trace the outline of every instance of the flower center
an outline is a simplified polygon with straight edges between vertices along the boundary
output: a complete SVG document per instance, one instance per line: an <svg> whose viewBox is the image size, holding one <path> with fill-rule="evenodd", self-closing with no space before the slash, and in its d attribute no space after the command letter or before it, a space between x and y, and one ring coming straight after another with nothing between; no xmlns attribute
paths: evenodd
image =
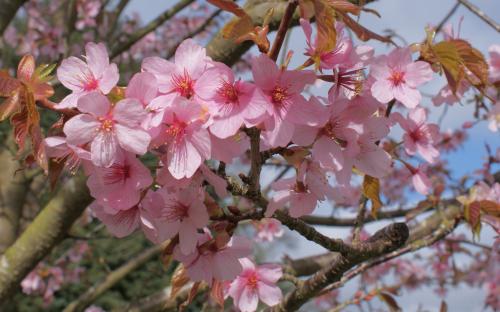
<svg viewBox="0 0 500 312"><path fill-rule="evenodd" d="M101 123L101 125L100 130L106 132L110 132L112 131L114 126L114 122L113 120L109 118L104 118L103 117L99 118L99 120Z"/></svg>
<svg viewBox="0 0 500 312"><path fill-rule="evenodd" d="M257 275L258 274L252 273L251 274L247 279L247 286L248 286L255 289L257 288L257 284L259 280L259 279Z"/></svg>
<svg viewBox="0 0 500 312"><path fill-rule="evenodd" d="M194 91L193 87L194 83L193 81L186 70L185 70L183 75L173 74L172 77L172 82L175 87L174 90L182 96L188 99L189 99L194 95Z"/></svg>
<svg viewBox="0 0 500 312"><path fill-rule="evenodd" d="M218 95L225 99L226 103L230 103L237 104L238 102L238 97L239 93L236 87L232 84L226 81L222 81L220 86L217 91Z"/></svg>
<svg viewBox="0 0 500 312"><path fill-rule="evenodd" d="M95 90L97 89L99 85L99 81L93 77L89 77L85 82L83 86L84 91L90 91Z"/></svg>
<svg viewBox="0 0 500 312"><path fill-rule="evenodd" d="M389 78L389 79L392 83L394 86L398 86L404 83L405 83L405 73L397 70L394 70Z"/></svg>
<svg viewBox="0 0 500 312"><path fill-rule="evenodd" d="M106 168L102 168L104 174L102 180L104 185L110 185L120 183L124 183L129 177L130 179L130 166L117 164L116 163L111 166L112 167Z"/></svg>
<svg viewBox="0 0 500 312"><path fill-rule="evenodd" d="M166 208L163 213L163 217L168 221L172 222L173 221L183 221L183 219L189 217L188 211L189 207L185 205L178 202L172 202L174 203L169 203L164 207Z"/></svg>
<svg viewBox="0 0 500 312"><path fill-rule="evenodd" d="M280 87L281 86L277 86L272 90L271 95L271 96L273 104L280 106L282 105L283 101L285 101L288 97L289 96L286 88Z"/></svg>
<svg viewBox="0 0 500 312"><path fill-rule="evenodd" d="M187 125L186 123L177 119L175 115L174 116L174 121L172 124L168 125L166 131L165 129L166 135L171 138L172 138L175 143L179 142L182 138L184 136Z"/></svg>

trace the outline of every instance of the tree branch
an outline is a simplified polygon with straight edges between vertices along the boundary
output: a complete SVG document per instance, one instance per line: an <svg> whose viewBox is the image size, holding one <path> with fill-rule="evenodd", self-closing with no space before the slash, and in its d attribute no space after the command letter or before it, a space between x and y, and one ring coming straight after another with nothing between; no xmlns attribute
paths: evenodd
<svg viewBox="0 0 500 312"><path fill-rule="evenodd" d="M11 294L15 291L24 277L36 266L38 262L44 258L58 242L62 240L73 223L90 203L91 199L86 186L85 179L82 175L78 175L65 183L65 184L49 202L13 245L7 249L4 255L0 256L0 305L8 299Z"/></svg>
<svg viewBox="0 0 500 312"><path fill-rule="evenodd" d="M130 36L126 42L120 43L112 50L110 58L112 59L119 55L130 48L133 45L145 36L163 24L163 23L171 18L187 6L191 4L195 0L182 0L177 2L174 6L167 10L162 14L145 26L138 30Z"/></svg>
<svg viewBox="0 0 500 312"><path fill-rule="evenodd" d="M90 305L100 296L130 273L135 270L154 257L159 255L168 242L162 244L156 245L146 250L141 252L136 256L106 276L106 278L90 288L77 299L70 303L64 310L64 312L75 312L84 311L84 309Z"/></svg>
<svg viewBox="0 0 500 312"><path fill-rule="evenodd" d="M458 1L473 13L496 30L498 32L500 32L500 24L499 24L491 18L488 16L476 6L467 0L458 0Z"/></svg>
<svg viewBox="0 0 500 312"><path fill-rule="evenodd" d="M7 27L11 21L16 15L16 14L19 9L27 0L0 0L0 37L4 32Z"/></svg>

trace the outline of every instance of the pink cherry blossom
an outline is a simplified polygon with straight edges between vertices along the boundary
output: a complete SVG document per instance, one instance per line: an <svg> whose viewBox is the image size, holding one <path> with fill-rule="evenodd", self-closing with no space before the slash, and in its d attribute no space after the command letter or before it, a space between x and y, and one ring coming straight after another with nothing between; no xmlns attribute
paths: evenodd
<svg viewBox="0 0 500 312"><path fill-rule="evenodd" d="M133 233L141 224L141 218L140 209L136 206L133 207L126 210L121 210L114 212L110 212L106 209L96 200L88 207L91 212L104 224L109 232L113 235L119 238L125 237Z"/></svg>
<svg viewBox="0 0 500 312"><path fill-rule="evenodd" d="M57 136L53 136L45 138L44 142L46 146L46 153L49 158L54 158L58 161L65 161L65 166L69 171L73 173L77 171L82 161L90 161L91 157L90 152L80 147L68 144L67 145L66 138Z"/></svg>
<svg viewBox="0 0 500 312"><path fill-rule="evenodd" d="M212 66L212 61L206 54L206 50L191 39L187 39L178 46L175 55L175 62L171 62L158 57L151 57L145 58L142 64L142 70L153 74L157 78L159 89L160 93L173 93L188 99L192 99L196 93L196 82L206 70Z"/></svg>
<svg viewBox="0 0 500 312"><path fill-rule="evenodd" d="M491 82L495 82L500 80L500 44L496 44L491 46L490 46L488 50L489 54L490 57L488 61L489 69L489 74L490 80Z"/></svg>
<svg viewBox="0 0 500 312"><path fill-rule="evenodd" d="M289 203L289 212L292 217L298 217L311 214L316 207L319 199L314 193L310 191L303 181L299 181L295 178L288 178L286 179L282 179L273 183L272 188L275 192L275 193L267 208L265 215L267 217L271 217L275 211L284 207Z"/></svg>
<svg viewBox="0 0 500 312"><path fill-rule="evenodd" d="M348 36L344 34L344 28L343 24L337 22L335 26L337 35L336 41L336 45L332 51L317 51L317 41L312 39L312 28L310 22L305 19L301 18L300 21L301 26L306 37L307 47L305 54L317 62L318 62L317 67L320 69L330 69L337 65L345 62L349 57L352 47L352 42Z"/></svg>
<svg viewBox="0 0 500 312"><path fill-rule="evenodd" d="M500 129L500 101L497 101L493 106L488 113L488 118L489 122L488 127L491 131L496 132Z"/></svg>
<svg viewBox="0 0 500 312"><path fill-rule="evenodd" d="M198 89L197 94L201 99L208 102L208 108L213 117L213 121L210 127L210 132L216 136L222 139L235 135L239 128L243 125L251 127L262 121L266 115L266 109L267 103L262 93L253 84L239 80L235 81L234 75L231 69L223 64L218 64L204 73L197 82Z"/></svg>
<svg viewBox="0 0 500 312"><path fill-rule="evenodd" d="M210 137L208 132L204 127L204 112L200 106L192 102L182 98L177 98L172 104L165 109L164 117L162 123L159 127L159 133L153 141L153 147L164 152L162 159L167 166L170 172L174 178L179 179L186 177L191 178L203 161L210 158L211 154L211 150Z"/></svg>
<svg viewBox="0 0 500 312"><path fill-rule="evenodd" d="M264 242L270 242L274 240L274 238L278 238L283 236L284 231L281 222L273 218L264 218L259 221L254 223L257 233L257 240Z"/></svg>
<svg viewBox="0 0 500 312"><path fill-rule="evenodd" d="M151 138L148 133L141 128L140 124L146 113L140 103L134 99L125 99L120 101L113 106L105 96L97 92L92 92L82 97L78 102L78 108L82 113L70 119L64 126L64 133L66 134L68 143L74 145L79 145L91 142L90 149L92 162L97 166L107 167L112 165L120 153L122 149L128 151L141 155L146 153Z"/></svg>
<svg viewBox="0 0 500 312"><path fill-rule="evenodd" d="M115 213L119 210L126 210L138 204L141 195L141 191L150 186L152 182L152 178L149 169L144 166L141 161L137 159L135 155L131 153L122 153L110 167L95 167L90 169L90 175L87 182L91 195L96 199L98 203L104 206L107 212L111 213Z"/></svg>
<svg viewBox="0 0 500 312"><path fill-rule="evenodd" d="M201 234L197 233L198 242L196 251L188 255L184 255L178 245L174 250L174 258L183 263L187 270L189 278L193 281L204 281L211 285L214 279L218 281L223 281L232 280L240 274L243 268L239 260L251 254L252 250L251 245L251 241L246 238L239 236L233 236L225 246L217 247L208 233Z"/></svg>
<svg viewBox="0 0 500 312"><path fill-rule="evenodd" d="M257 266L248 258L239 259L243 269L243 270L235 280L231 284L228 291L229 296L233 298L234 306L243 312L252 312L257 310L259 299L267 305L269 306L273 306L279 303L282 298L282 293L280 288L276 284L282 275L282 270L279 265L269 264L265 264Z"/></svg>
<svg viewBox="0 0 500 312"><path fill-rule="evenodd" d="M70 57L62 61L57 71L57 76L59 80L64 86L73 92L63 99L57 106L59 108L67 108L76 107L79 98L91 92L99 91L105 94L109 93L113 87L117 84L119 77L118 69L115 63L110 64L108 54L105 45L102 43L97 44L89 42L85 45L86 57L86 62L74 57Z"/></svg>
<svg viewBox="0 0 500 312"><path fill-rule="evenodd" d="M264 93L267 100L267 112L272 116L265 121L265 129L264 138L270 146L286 146L292 138L293 132L296 124L315 126L324 121L325 109L318 101L308 103L301 94L305 86L314 82L315 76L313 72L309 71L303 71L279 69L277 65L266 54L262 54L252 60L252 70L254 79L256 84Z"/></svg>
<svg viewBox="0 0 500 312"><path fill-rule="evenodd" d="M189 189L177 190L169 192L163 188L160 190L150 194L151 200L145 201L143 205L145 210L156 220L156 225L160 228L156 229L158 230L160 242L171 238L179 233L179 246L182 253L187 255L195 251L197 244L197 229L203 228L208 224L209 218L207 210L203 202L203 193L198 190Z"/></svg>
<svg viewBox="0 0 500 312"><path fill-rule="evenodd" d="M394 98L409 108L415 108L419 103L421 99L421 95L417 87L431 80L433 73L428 63L421 61L412 62L411 53L408 48L399 48L394 50L388 55L380 56L376 61L372 62L370 69L370 75L376 80L371 87L372 95L379 101L383 103L387 103Z"/></svg>
<svg viewBox="0 0 500 312"><path fill-rule="evenodd" d="M424 195L428 195L430 190L432 186L432 184L430 180L427 175L427 170L428 166L426 164L418 165L418 169L411 166L407 165L407 167L410 171L412 176L411 177L412 183L416 191Z"/></svg>
<svg viewBox="0 0 500 312"><path fill-rule="evenodd" d="M430 163L434 163L439 156L439 152L434 145L438 144L439 134L439 127L435 124L426 124L427 114L426 109L420 108L415 108L409 112L407 118L403 118L399 113L395 113L392 118L398 122L405 132L403 138L405 150L409 155L413 155L417 152L427 161Z"/></svg>

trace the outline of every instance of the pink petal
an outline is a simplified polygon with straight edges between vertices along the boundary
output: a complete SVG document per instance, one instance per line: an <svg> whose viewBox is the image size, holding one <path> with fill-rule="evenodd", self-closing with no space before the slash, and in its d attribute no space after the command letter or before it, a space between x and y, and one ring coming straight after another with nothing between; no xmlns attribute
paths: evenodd
<svg viewBox="0 0 500 312"><path fill-rule="evenodd" d="M287 115L286 119L296 124L299 124L311 126L323 126L327 122L328 116L326 107L322 105L316 97L311 97L310 101L306 101L301 95L294 96L294 101L292 106Z"/></svg>
<svg viewBox="0 0 500 312"><path fill-rule="evenodd" d="M189 214L189 218L192 224L197 228L201 228L205 227L208 223L209 221L209 217L206 206L205 206L201 200L194 200L191 204Z"/></svg>
<svg viewBox="0 0 500 312"><path fill-rule="evenodd" d="M183 254L188 254L192 253L196 250L197 240L196 231L197 233L196 228L192 223L188 221L183 221L179 229L179 241L180 249Z"/></svg>
<svg viewBox="0 0 500 312"><path fill-rule="evenodd" d="M195 147L199 154L204 159L210 159L211 155L211 143L209 133L206 129L200 128L199 130L193 133L192 134L189 141Z"/></svg>
<svg viewBox="0 0 500 312"><path fill-rule="evenodd" d="M415 108L408 113L408 118L412 120L416 125L423 125L425 122L427 118L427 113L425 109L421 107L416 107L418 108Z"/></svg>
<svg viewBox="0 0 500 312"><path fill-rule="evenodd" d="M67 138L67 143L74 145L80 145L89 142L94 139L101 124L92 116L87 114L80 114L72 118L65 123L63 130Z"/></svg>
<svg viewBox="0 0 500 312"><path fill-rule="evenodd" d="M332 169L337 171L342 169L344 161L342 151L339 145L331 139L325 136L323 136L316 141L313 147L312 153L313 159L319 162L322 167Z"/></svg>
<svg viewBox="0 0 500 312"><path fill-rule="evenodd" d="M121 147L126 150L134 153L140 155L144 155L147 151L151 138L149 134L145 131L141 129L136 129L127 127L120 124L115 124L115 130L118 141Z"/></svg>
<svg viewBox="0 0 500 312"><path fill-rule="evenodd" d="M73 108L77 107L77 103L80 97L84 95L86 93L82 93L78 92L76 93L72 93L66 96L61 102L54 106L59 109L68 108Z"/></svg>
<svg viewBox="0 0 500 312"><path fill-rule="evenodd" d="M207 65L209 60L206 55L206 50L198 44L192 39L186 39L179 45L176 51L175 56L175 64L177 67L182 69L182 73L186 69L192 79L198 79L203 73L207 69Z"/></svg>
<svg viewBox="0 0 500 312"><path fill-rule="evenodd" d="M282 269L280 265L272 264L264 264L258 266L257 271L261 280L265 282L270 284L278 282L278 280L282 277L283 273Z"/></svg>
<svg viewBox="0 0 500 312"><path fill-rule="evenodd" d="M225 139L234 135L235 135L243 124L243 120L240 115L234 115L227 118L220 119L216 119L210 127L210 132L214 135L222 139Z"/></svg>
<svg viewBox="0 0 500 312"><path fill-rule="evenodd" d="M297 218L302 216L311 214L315 209L317 205L318 198L314 195L309 193L299 193L294 195L291 199L289 212L291 217Z"/></svg>
<svg viewBox="0 0 500 312"><path fill-rule="evenodd" d="M116 158L118 153L120 152L118 142L114 134L113 133L99 132L93 140L91 144L91 159L93 163L97 166L102 167L108 167L112 165Z"/></svg>
<svg viewBox="0 0 500 312"><path fill-rule="evenodd" d="M60 82L67 88L74 91L83 91L86 77L92 77L92 74L86 63L79 59L75 57L70 57L63 60L57 70L57 77Z"/></svg>
<svg viewBox="0 0 500 312"><path fill-rule="evenodd" d="M99 81L99 88L104 94L108 94L116 85L118 82L119 78L119 74L117 65L113 63L113 64L109 65L106 69L102 74L102 76Z"/></svg>
<svg viewBox="0 0 500 312"><path fill-rule="evenodd" d="M263 302L269 306L273 306L278 304L281 300L283 296L282 295L281 289L277 286L273 285L270 285L264 282L258 282L257 284L257 288L259 297Z"/></svg>
<svg viewBox="0 0 500 312"><path fill-rule="evenodd" d="M101 77L101 74L106 70L109 65L109 57L105 45L102 43L97 44L92 42L88 42L85 47L87 63L93 73L94 77Z"/></svg>
<svg viewBox="0 0 500 312"><path fill-rule="evenodd" d="M147 105L154 99L157 94L158 88L157 80L153 74L146 72L141 72L143 73L138 73L133 76L128 85L125 93L127 98L134 98L140 101L142 105Z"/></svg>
<svg viewBox="0 0 500 312"><path fill-rule="evenodd" d="M263 134L264 139L271 147L284 146L288 145L292 138L294 131L294 125L286 120L275 122L275 128L270 131L264 131Z"/></svg>
<svg viewBox="0 0 500 312"><path fill-rule="evenodd" d="M78 101L78 109L82 112L92 114L95 116L105 116L108 112L111 106L109 101L107 97L103 95L99 92L91 92L81 97Z"/></svg>
<svg viewBox="0 0 500 312"><path fill-rule="evenodd" d="M252 71L255 82L258 86L264 90L272 90L276 85L278 77L280 72L276 64L265 54L262 54L252 60Z"/></svg>
<svg viewBox="0 0 500 312"><path fill-rule="evenodd" d="M184 141L174 145L169 152L167 156L167 162L168 168L174 178L179 179L184 177L191 178L202 162L202 158L196 148L190 143L186 141Z"/></svg>
<svg viewBox="0 0 500 312"><path fill-rule="evenodd" d="M200 169L202 171L203 175L208 182L210 184L213 186L216 193L220 198L225 198L227 195L227 181L216 174L210 170L207 166L201 164Z"/></svg>
<svg viewBox="0 0 500 312"><path fill-rule="evenodd" d="M371 92L373 97L382 103L387 103L394 98L393 93L391 90L393 88L388 80L376 80L371 87Z"/></svg>
<svg viewBox="0 0 500 312"><path fill-rule="evenodd" d="M418 192L424 195L428 195L429 193L429 189L431 188L432 184L431 182L426 175L421 173L417 173L412 176L412 182L414 186L417 191Z"/></svg>
<svg viewBox="0 0 500 312"><path fill-rule="evenodd" d="M421 96L420 92L416 89L415 89L403 84L397 87L393 88L394 97L404 105L408 108L412 109L416 107L417 107L421 100Z"/></svg>
<svg viewBox="0 0 500 312"><path fill-rule="evenodd" d="M113 119L119 123L131 127L138 127L146 116L146 113L143 107L139 101L135 99L123 99L118 102L114 107L113 112Z"/></svg>
<svg viewBox="0 0 500 312"><path fill-rule="evenodd" d="M257 291L256 291L250 287L245 287L242 292L240 298L239 297L238 307L241 311L242 312L252 312L256 311L258 304L258 296Z"/></svg>
<svg viewBox="0 0 500 312"><path fill-rule="evenodd" d="M421 61L417 61L411 63L406 66L405 80L407 84L411 87L415 88L420 85L432 80L433 72L429 64L429 63Z"/></svg>
<svg viewBox="0 0 500 312"><path fill-rule="evenodd" d="M148 57L143 60L142 65L142 70L151 73L156 77L158 84L160 92L166 93L172 90L171 78L173 72L174 73L176 69L175 65L172 63L159 57Z"/></svg>
<svg viewBox="0 0 500 312"><path fill-rule="evenodd" d="M123 210L113 215L106 213L101 205L100 205L95 201L88 207L106 226L109 232L117 237L121 238L129 235L137 229L139 225L139 210L136 208L132 208L127 210Z"/></svg>
<svg viewBox="0 0 500 312"><path fill-rule="evenodd" d="M361 171L373 177L380 178L384 177L389 173L392 162L390 155L381 148L375 148L374 150L366 151L362 150L360 154L354 159L354 163L357 168Z"/></svg>
<svg viewBox="0 0 500 312"><path fill-rule="evenodd" d="M297 125L295 128L292 140L295 144L302 146L308 146L312 144L317 135L319 131L318 128L310 127L309 126Z"/></svg>

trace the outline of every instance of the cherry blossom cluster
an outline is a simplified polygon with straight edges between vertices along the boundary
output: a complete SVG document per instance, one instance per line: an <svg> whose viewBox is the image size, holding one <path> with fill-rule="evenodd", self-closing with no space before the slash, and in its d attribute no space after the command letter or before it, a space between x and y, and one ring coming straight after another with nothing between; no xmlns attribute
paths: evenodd
<svg viewBox="0 0 500 312"><path fill-rule="evenodd" d="M276 210L285 209L294 218L312 214L319 202L333 200L339 205L351 206L358 202L360 193L354 182L356 174L384 178L393 172L397 160L408 173L415 190L427 196L433 186L427 175L427 166L438 164L443 137L437 125L428 122L427 112L420 104L422 96L418 88L433 79L433 71L427 62L414 60L410 48L396 48L386 55L375 56L373 48L363 45L355 46L338 22L336 46L330 51L318 52L309 22L300 20L309 44L305 54L316 61L316 71L279 66L264 53L250 59L252 78L242 79L228 66L211 59L204 48L189 38L178 46L173 61L154 56L144 58L140 72L133 75L125 88L117 87L120 77L117 65L110 62L105 44L86 43L84 58L71 57L64 59L57 70L57 79L71 92L57 105L57 109L71 109L77 113L64 124L61 135L48 137L45 141L49 157L65 159L72 172L81 165L88 176L87 184L94 200L90 208L115 236L124 237L139 229L155 244L171 239L174 258L183 263L191 280L225 284L227 294L241 311L255 311L259 300L269 305L278 304L282 293L275 285L282 275L280 267L254 264L249 258L252 253L251 241L242 236L222 237L208 202L215 199L228 200L228 183L226 175L215 170L214 165L248 163L246 151L251 147L247 129L260 129L260 151L288 150L304 154L295 166L295 176L272 183L270 201L265 214L267 218L256 226L260 240L269 241L282 235L279 222L271 218ZM311 95L308 91L319 78L333 83L326 97ZM397 125L404 131L401 141L394 145L381 143ZM493 48L491 67L498 71L498 49ZM492 116L493 128L498 124L498 114ZM407 158L421 159L417 166ZM400 145L404 155L398 154L395 147ZM395 105L399 111L389 111ZM442 98L436 104L448 101Z"/></svg>

